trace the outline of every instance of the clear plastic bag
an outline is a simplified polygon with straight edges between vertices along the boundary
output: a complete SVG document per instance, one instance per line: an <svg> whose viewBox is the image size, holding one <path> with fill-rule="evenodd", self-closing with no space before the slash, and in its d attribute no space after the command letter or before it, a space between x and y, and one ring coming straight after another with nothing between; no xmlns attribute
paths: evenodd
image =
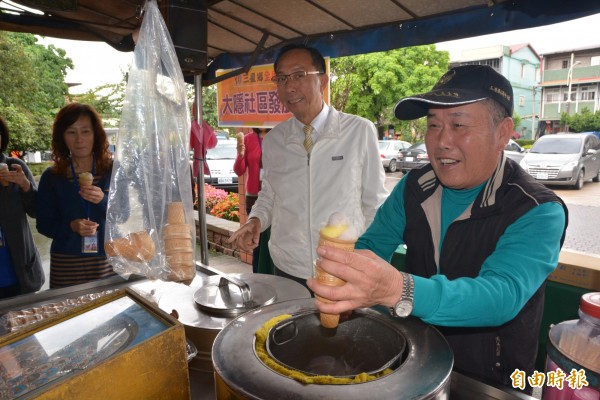
<svg viewBox="0 0 600 400"><path fill-rule="evenodd" d="M172 41L155 1L147 2L144 18L134 52L134 61L130 69L116 146L115 163L112 174L107 213L105 247L109 259L115 271L125 277L134 274L166 280L189 282L195 275L195 224L193 216L192 184L189 150L190 118L187 105L185 84Z"/></svg>

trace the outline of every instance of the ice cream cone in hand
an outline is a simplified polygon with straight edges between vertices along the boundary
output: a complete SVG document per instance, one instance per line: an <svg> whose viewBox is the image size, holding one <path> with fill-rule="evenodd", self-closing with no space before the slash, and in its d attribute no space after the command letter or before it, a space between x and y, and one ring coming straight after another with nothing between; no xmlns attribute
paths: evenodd
<svg viewBox="0 0 600 400"><path fill-rule="evenodd" d="M239 132L238 132L236 136L237 144L237 151L240 156L243 156L245 152L244 135L243 133Z"/></svg>
<svg viewBox="0 0 600 400"><path fill-rule="evenodd" d="M92 174L88 172L85 172L78 175L78 181L80 186L88 186L92 185L93 181L93 176Z"/></svg>
<svg viewBox="0 0 600 400"><path fill-rule="evenodd" d="M330 286L342 286L346 283L344 281L324 271L317 266L315 276L318 281L323 284ZM320 315L321 326L328 328L336 328L339 323L339 314L330 314L321 312ZM334 301L329 300L322 297L318 295L315 295L317 299L325 303L334 303Z"/></svg>
<svg viewBox="0 0 600 400"><path fill-rule="evenodd" d="M335 213L330 216L328 223L320 232L319 246L329 246L352 252L358 236L356 228L348 222L347 218L342 213ZM346 283L341 279L336 277L324 271L317 265L315 273L315 278L321 283L330 286L342 286ZM334 314L320 313L321 325L327 328L336 328L339 323L339 314ZM334 302L316 295L319 300L328 303Z"/></svg>
<svg viewBox="0 0 600 400"><path fill-rule="evenodd" d="M9 168L7 164L5 163L0 163L0 172L4 171L8 172L9 170ZM3 179L0 179L0 182L2 186L7 187L9 186L9 182Z"/></svg>

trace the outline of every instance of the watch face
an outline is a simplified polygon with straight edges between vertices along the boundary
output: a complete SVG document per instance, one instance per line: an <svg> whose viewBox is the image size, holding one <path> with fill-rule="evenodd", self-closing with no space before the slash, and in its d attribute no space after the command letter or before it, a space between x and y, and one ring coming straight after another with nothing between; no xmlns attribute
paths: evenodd
<svg viewBox="0 0 600 400"><path fill-rule="evenodd" d="M398 303L395 308L395 313L400 317L406 317L410 315L412 311L413 307L412 301L404 300Z"/></svg>

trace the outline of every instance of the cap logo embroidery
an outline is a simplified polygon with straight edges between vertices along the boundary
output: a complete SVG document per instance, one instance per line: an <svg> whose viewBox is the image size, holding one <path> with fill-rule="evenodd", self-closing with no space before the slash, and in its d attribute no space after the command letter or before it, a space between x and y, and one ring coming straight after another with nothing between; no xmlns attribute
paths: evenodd
<svg viewBox="0 0 600 400"><path fill-rule="evenodd" d="M446 97L461 98L459 93L455 92L447 91L441 91L437 92L433 92L429 94L429 95L437 97Z"/></svg>
<svg viewBox="0 0 600 400"><path fill-rule="evenodd" d="M455 70L450 70L445 74L443 75L435 86L438 87L446 84L451 80L453 79L456 73Z"/></svg>
<svg viewBox="0 0 600 400"><path fill-rule="evenodd" d="M490 90L503 97L508 101L511 101L511 96L509 95L503 90L494 86L490 86Z"/></svg>

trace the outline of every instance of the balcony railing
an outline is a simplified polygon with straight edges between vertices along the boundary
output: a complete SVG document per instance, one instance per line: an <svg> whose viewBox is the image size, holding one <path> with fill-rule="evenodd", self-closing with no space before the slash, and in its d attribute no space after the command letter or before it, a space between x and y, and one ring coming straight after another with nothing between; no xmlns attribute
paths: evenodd
<svg viewBox="0 0 600 400"><path fill-rule="evenodd" d="M578 79L586 79L586 83L590 83L596 80L600 81L600 65L596 66L581 67L577 66L573 68L572 79L573 83L576 84ZM560 69L556 70L543 70L543 79L542 84L549 83L555 83L558 85L566 85L567 81L568 69Z"/></svg>

